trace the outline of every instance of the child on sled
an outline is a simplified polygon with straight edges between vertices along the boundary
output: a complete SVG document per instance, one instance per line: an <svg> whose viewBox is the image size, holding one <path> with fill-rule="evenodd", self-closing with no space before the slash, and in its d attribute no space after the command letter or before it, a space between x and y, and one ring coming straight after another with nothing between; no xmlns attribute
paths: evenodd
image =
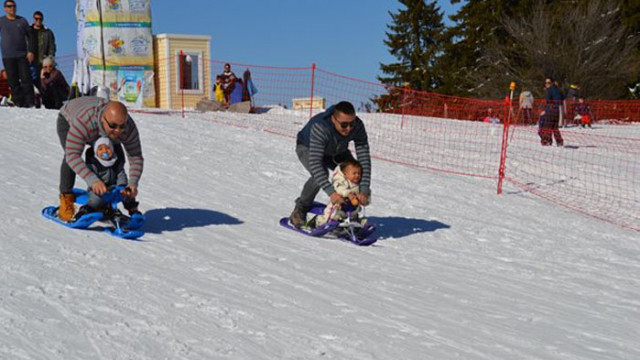
<svg viewBox="0 0 640 360"><path fill-rule="evenodd" d="M109 137L101 137L96 140L92 147L88 148L85 154L85 162L90 170L96 174L108 189L117 186L127 186L128 180L124 169L125 161L124 154L120 145L117 146L118 151L115 150L112 142ZM74 221L89 213L95 212L108 211L109 204L98 195L89 187L88 191L89 199L86 205L82 206L74 216ZM122 191L124 199L123 204L130 216L141 213L138 209L139 203L131 196L127 188Z"/></svg>
<svg viewBox="0 0 640 360"><path fill-rule="evenodd" d="M362 166L357 160L346 160L336 167L332 176L332 183L337 193L345 197L353 208L351 212L351 220L360 221L366 221L363 219L359 219L359 212L360 208L357 196L359 192L359 186L362 175ZM310 226L315 227L321 226L331 220L341 221L345 219L348 214L343 208L350 205L346 203L342 206L329 203L326 207L323 214L311 219Z"/></svg>

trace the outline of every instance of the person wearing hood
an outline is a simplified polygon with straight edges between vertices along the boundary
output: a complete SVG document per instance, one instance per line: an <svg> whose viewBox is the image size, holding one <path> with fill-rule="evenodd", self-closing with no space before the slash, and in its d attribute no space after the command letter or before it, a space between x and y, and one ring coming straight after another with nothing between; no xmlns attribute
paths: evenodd
<svg viewBox="0 0 640 360"><path fill-rule="evenodd" d="M85 151L85 162L87 166L93 173L97 175L107 188L122 186L126 187L128 183L128 179L124 167L126 161L120 144L115 149L113 143L109 137L100 137ZM89 197L87 204L80 208L75 215L75 220L85 215L92 212L107 210L108 204L89 187L88 191ZM140 214L138 207L139 203L132 197L128 191L124 190L122 194L124 198L123 205L128 210L129 215Z"/></svg>
<svg viewBox="0 0 640 360"><path fill-rule="evenodd" d="M328 170L333 169L340 163L347 160L355 160L348 147L351 141L355 143L356 156L362 167L362 173L357 197L360 205L365 206L369 204L370 199L371 163L367 133L363 121L356 116L355 109L352 104L346 101L342 101L323 112L313 116L297 135L296 153L300 162L311 175L304 185L300 195L295 201L295 206L289 218L291 225L298 228L306 225L308 213L316 196L321 188L330 198L330 202L335 205L342 205L344 198L329 181Z"/></svg>
<svg viewBox="0 0 640 360"><path fill-rule="evenodd" d="M57 133L61 144L64 150L64 155L60 170L60 206L58 214L59 219L67 222L72 220L75 212L73 188L76 174L85 180L96 195L101 195L107 192L107 185L83 162L82 155L86 144L91 144L100 137L109 137L116 147L123 145L129 161L129 169L127 187L130 197L136 197L138 192L138 185L143 171L144 163L139 132L125 105L117 101L109 101L102 98L91 96L84 96L68 101L60 110L57 121Z"/></svg>

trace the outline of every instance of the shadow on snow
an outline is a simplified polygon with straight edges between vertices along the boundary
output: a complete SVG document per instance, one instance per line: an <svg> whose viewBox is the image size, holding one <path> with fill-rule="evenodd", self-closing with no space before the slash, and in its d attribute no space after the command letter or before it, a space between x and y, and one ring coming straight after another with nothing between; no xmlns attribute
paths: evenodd
<svg viewBox="0 0 640 360"><path fill-rule="evenodd" d="M430 221L422 219L412 219L401 217L369 217L367 218L378 227L375 233L376 237L383 238L400 238L415 234L427 232L433 232L440 229L447 229L451 226L435 220Z"/></svg>
<svg viewBox="0 0 640 360"><path fill-rule="evenodd" d="M211 210L201 209L162 208L164 209L153 209L144 213L146 220L145 224L142 229L146 233L150 233L159 234L164 232L179 231L186 228L201 227L212 225L238 225L244 223L240 220L227 214Z"/></svg>

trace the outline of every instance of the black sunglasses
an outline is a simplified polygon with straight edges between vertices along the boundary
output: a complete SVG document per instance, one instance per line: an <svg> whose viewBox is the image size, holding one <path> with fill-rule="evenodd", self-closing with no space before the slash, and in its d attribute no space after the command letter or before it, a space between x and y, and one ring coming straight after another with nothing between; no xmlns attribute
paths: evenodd
<svg viewBox="0 0 640 360"><path fill-rule="evenodd" d="M339 122L334 116L334 118L341 128L345 129L351 127L351 128L355 127L355 121L347 122Z"/></svg>
<svg viewBox="0 0 640 360"><path fill-rule="evenodd" d="M14 8L17 6L13 5L5 5L6 8Z"/></svg>
<svg viewBox="0 0 640 360"><path fill-rule="evenodd" d="M107 124L109 128L114 130L117 129L124 130L126 127L126 122L123 124L115 124L110 122L105 118L107 117L103 117L104 120Z"/></svg>
<svg viewBox="0 0 640 360"><path fill-rule="evenodd" d="M43 19L44 18L38 17L34 17L34 21L42 21Z"/></svg>
<svg viewBox="0 0 640 360"><path fill-rule="evenodd" d="M356 127L355 126L355 122L353 121L351 122L339 122L340 127L344 129L351 127L350 128Z"/></svg>

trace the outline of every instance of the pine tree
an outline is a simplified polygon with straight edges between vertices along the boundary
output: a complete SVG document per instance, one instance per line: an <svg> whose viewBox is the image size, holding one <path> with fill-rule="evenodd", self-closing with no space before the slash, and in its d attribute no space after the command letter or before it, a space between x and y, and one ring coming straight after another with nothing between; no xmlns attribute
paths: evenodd
<svg viewBox="0 0 640 360"><path fill-rule="evenodd" d="M398 1L407 8L399 10L396 14L389 12L393 23L387 26L390 31L386 33L387 39L383 43L389 48L389 52L399 61L391 64L381 64L381 70L386 76L378 77L378 80L387 85L394 86L403 86L408 83L411 89L417 90L432 91L438 88L440 82L439 77L434 68L436 61L442 50L442 33L444 32L443 15L435 1L429 2L422 0L400 0Z"/></svg>
<svg viewBox="0 0 640 360"><path fill-rule="evenodd" d="M630 37L640 37L640 0L622 0L622 21L628 28ZM638 69L635 76L631 78L628 84L628 89L629 87L631 97L636 98L640 98L640 69ZM638 44L638 50L635 55L637 59L640 57L640 41Z"/></svg>
<svg viewBox="0 0 640 360"><path fill-rule="evenodd" d="M492 42L505 42L508 37L507 32L501 24L501 19L505 16L512 16L523 13L535 0L468 0L458 13L450 17L457 25L448 28L444 41L445 46L443 55L438 64L438 71L443 74L441 90L443 93L463 96L478 95L477 90L478 86L482 87L482 82L478 82L478 73L477 62L483 56L485 48ZM452 4L458 3L462 0L451 0Z"/></svg>
<svg viewBox="0 0 640 360"><path fill-rule="evenodd" d="M638 38L624 25L621 4L616 0L590 0L572 3L550 4L540 1L529 9L526 15L512 16L504 16L501 20L502 27L508 31L506 41L489 43L482 50L476 62L475 72L468 77L475 82L474 94L483 97L499 98L504 95L507 85L511 80L526 85L534 90L534 95L541 96L541 80L550 76L559 81L562 87L566 90L570 84L579 84L582 90L580 94L600 98L619 98L628 96L628 85L630 80L634 78L638 70L638 59L633 53L637 52Z"/></svg>

